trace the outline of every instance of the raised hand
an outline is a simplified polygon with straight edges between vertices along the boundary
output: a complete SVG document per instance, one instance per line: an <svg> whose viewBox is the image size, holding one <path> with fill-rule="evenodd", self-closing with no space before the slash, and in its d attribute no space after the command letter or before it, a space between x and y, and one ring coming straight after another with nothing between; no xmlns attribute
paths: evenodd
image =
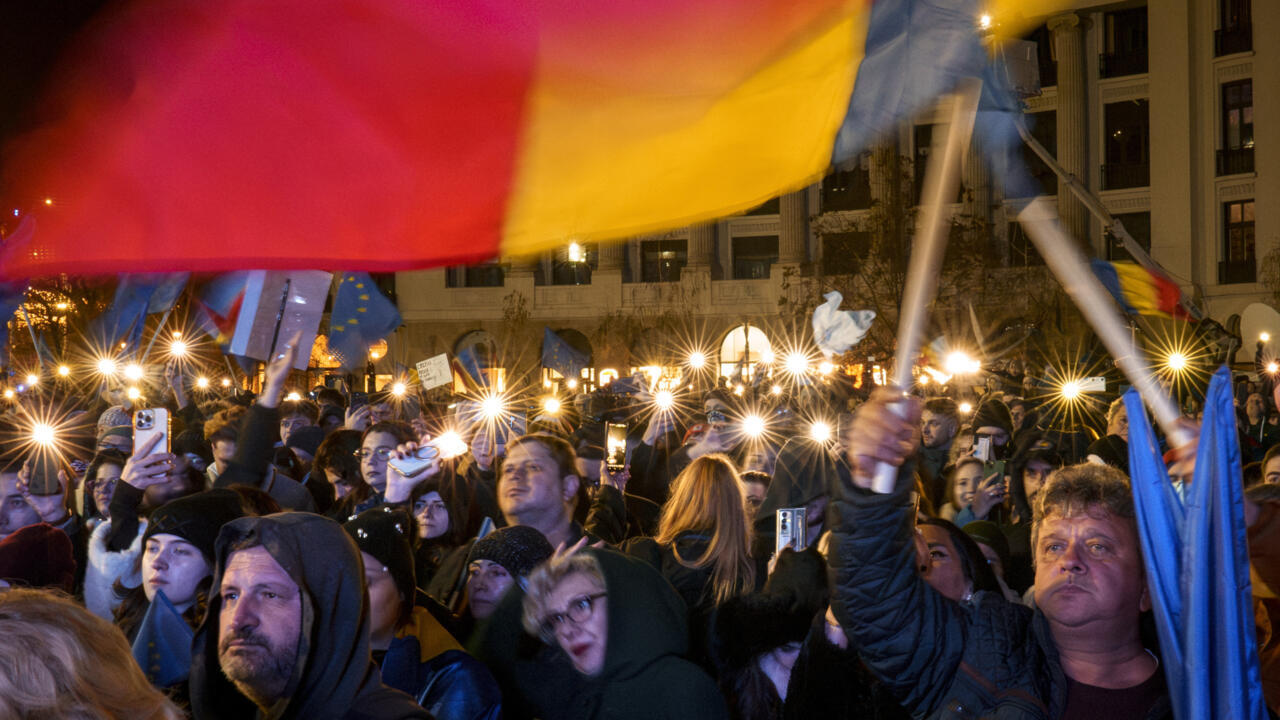
<svg viewBox="0 0 1280 720"><path fill-rule="evenodd" d="M914 452L919 442L921 407L919 398L905 397L887 387L875 391L868 400L854 414L844 433L843 441L855 485L865 489L871 489L877 465L884 462L897 468ZM892 406L901 403L906 403L905 417L899 415Z"/></svg>
<svg viewBox="0 0 1280 720"><path fill-rule="evenodd" d="M166 475L173 465L175 456L170 453L152 453L163 436L155 434L147 443L140 447L135 447L134 453L130 456L122 470L121 480L141 491L150 486L166 482Z"/></svg>

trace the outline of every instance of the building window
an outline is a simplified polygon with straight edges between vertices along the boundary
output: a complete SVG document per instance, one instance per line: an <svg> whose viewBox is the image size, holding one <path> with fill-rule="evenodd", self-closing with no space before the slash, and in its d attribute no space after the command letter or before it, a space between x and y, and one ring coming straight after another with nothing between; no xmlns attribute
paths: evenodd
<svg viewBox="0 0 1280 720"><path fill-rule="evenodd" d="M1103 190L1149 186L1149 105L1146 99L1107 104L1104 108L1104 127L1106 135L1104 139L1105 157L1103 169Z"/></svg>
<svg viewBox="0 0 1280 720"><path fill-rule="evenodd" d="M1053 196L1057 194L1057 175L1044 160L1026 145L1022 143L1021 150L1027 168L1036 182L1036 186L1033 190L1041 194ZM1044 111L1026 114L1032 137L1046 149L1051 156L1056 156L1056 111Z"/></svg>
<svg viewBox="0 0 1280 720"><path fill-rule="evenodd" d="M920 205L924 183L927 172L927 167L931 151L934 125L930 124L913 126L913 145L914 149L913 164L913 205ZM957 183L957 193L952 202L957 203L963 202L964 188L962 183Z"/></svg>
<svg viewBox="0 0 1280 720"><path fill-rule="evenodd" d="M859 165L849 170L835 171L823 179L821 186L821 212L863 210L869 208L871 203L870 182L868 166L869 156L864 154Z"/></svg>
<svg viewBox="0 0 1280 720"><path fill-rule="evenodd" d="M865 231L852 231L850 232L824 233L822 237L822 271L824 275L849 275L856 274L870 252L873 234Z"/></svg>
<svg viewBox="0 0 1280 720"><path fill-rule="evenodd" d="M450 267L446 272L446 286L451 288L472 287L503 287L505 274L502 266L495 263L488 263L479 265Z"/></svg>
<svg viewBox="0 0 1280 720"><path fill-rule="evenodd" d="M1220 27L1215 32L1215 57L1252 50L1251 0L1220 0L1219 7Z"/></svg>
<svg viewBox="0 0 1280 720"><path fill-rule="evenodd" d="M1247 79L1222 85L1222 146L1217 155L1217 176L1254 172L1252 80Z"/></svg>
<svg viewBox="0 0 1280 720"><path fill-rule="evenodd" d="M1256 267L1254 215L1254 199L1224 203L1223 208L1224 230L1224 245L1223 260L1219 264L1219 284L1251 283L1256 281Z"/></svg>
<svg viewBox="0 0 1280 720"><path fill-rule="evenodd" d="M1115 214L1115 218L1121 222L1124 228L1140 247L1149 254L1151 243L1150 220L1150 212ZM1136 262L1136 260L1124 246L1119 239L1108 233L1108 259L1114 261L1121 261Z"/></svg>
<svg viewBox="0 0 1280 720"><path fill-rule="evenodd" d="M573 243L557 251L552 264L550 285L589 285L591 281L591 273L598 265L598 253L596 244Z"/></svg>
<svg viewBox="0 0 1280 720"><path fill-rule="evenodd" d="M642 282L679 282L682 268L687 264L687 240L658 240L656 241L642 241L641 246L642 270Z"/></svg>
<svg viewBox="0 0 1280 720"><path fill-rule="evenodd" d="M744 216L775 215L780 213L780 200L777 196L762 204L743 213Z"/></svg>
<svg viewBox="0 0 1280 720"><path fill-rule="evenodd" d="M764 279L769 277L771 265L779 260L779 236L755 236L753 237L737 237L732 239L733 269L733 278L738 280L747 279Z"/></svg>
<svg viewBox="0 0 1280 720"><path fill-rule="evenodd" d="M1035 42L1037 46L1037 63L1041 87L1057 86L1057 65L1051 33L1045 25L1041 25L1022 39Z"/></svg>
<svg viewBox="0 0 1280 720"><path fill-rule="evenodd" d="M1148 46L1147 11L1144 7L1106 13L1104 23L1104 51L1100 57L1100 76L1107 78L1146 73L1148 69Z"/></svg>

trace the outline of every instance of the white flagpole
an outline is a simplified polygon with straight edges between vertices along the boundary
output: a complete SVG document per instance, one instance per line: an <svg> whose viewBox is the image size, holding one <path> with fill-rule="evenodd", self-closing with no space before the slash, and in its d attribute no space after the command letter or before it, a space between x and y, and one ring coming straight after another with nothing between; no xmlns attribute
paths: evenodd
<svg viewBox="0 0 1280 720"><path fill-rule="evenodd" d="M945 251L949 218L946 211L956 195L963 156L969 144L976 117L982 82L975 78L964 81L953 95L951 111L945 133L934 136L922 193L922 215L916 231L907 273L899 320L893 386L905 393L914 384L912 369L920 350L926 325L928 309L936 294L941 264ZM873 483L873 490L880 493L892 493L898 469L888 465L879 465ZM895 405L899 412L906 412L901 406Z"/></svg>
<svg viewBox="0 0 1280 720"><path fill-rule="evenodd" d="M1056 206L1048 198L1040 197L1033 201L1019 214L1018 219L1048 266L1098 335L1128 380L1139 392L1143 400L1150 408L1173 446L1180 446L1195 439L1177 423L1180 414L1174 400L1156 381L1149 368L1145 354L1138 347L1118 315L1112 297L1090 269L1087 259L1058 221Z"/></svg>

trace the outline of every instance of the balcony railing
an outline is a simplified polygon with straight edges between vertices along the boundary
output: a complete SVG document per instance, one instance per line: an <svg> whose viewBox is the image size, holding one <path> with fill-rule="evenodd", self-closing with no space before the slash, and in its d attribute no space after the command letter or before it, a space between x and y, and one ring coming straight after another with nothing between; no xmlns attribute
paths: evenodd
<svg viewBox="0 0 1280 720"><path fill-rule="evenodd" d="M1147 73L1148 69L1148 56L1145 48L1138 50L1100 54L1100 77L1108 78Z"/></svg>
<svg viewBox="0 0 1280 720"><path fill-rule="evenodd" d="M1251 147L1239 148L1221 149L1217 151L1216 175L1221 176L1254 172L1254 149Z"/></svg>
<svg viewBox="0 0 1280 720"><path fill-rule="evenodd" d="M1219 261L1218 266L1218 281L1220 285L1251 283L1256 282L1256 262L1251 260L1245 261Z"/></svg>
<svg viewBox="0 0 1280 720"><path fill-rule="evenodd" d="M1144 187L1150 184L1150 167L1148 163L1113 163L1102 165L1102 180L1103 190L1109 190L1138 187Z"/></svg>
<svg viewBox="0 0 1280 720"><path fill-rule="evenodd" d="M1214 35L1215 57L1244 52L1252 51L1252 30L1251 23L1244 23L1232 28L1216 30Z"/></svg>

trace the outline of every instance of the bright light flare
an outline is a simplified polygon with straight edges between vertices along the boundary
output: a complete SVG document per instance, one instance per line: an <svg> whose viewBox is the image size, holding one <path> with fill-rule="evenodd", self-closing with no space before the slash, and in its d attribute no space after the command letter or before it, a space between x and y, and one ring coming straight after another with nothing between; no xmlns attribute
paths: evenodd
<svg viewBox="0 0 1280 720"><path fill-rule="evenodd" d="M299 392L295 391L291 391L285 396L284 400L287 402L299 402L302 398Z"/></svg>
<svg viewBox="0 0 1280 720"><path fill-rule="evenodd" d="M1173 352L1168 355L1166 359L1166 366L1171 370L1175 372L1182 372L1188 367L1188 359L1186 355L1181 352Z"/></svg>
<svg viewBox="0 0 1280 720"><path fill-rule="evenodd" d="M808 358L802 353L796 352L792 352L785 357L784 364L786 370L793 375L801 375L807 372L809 368Z"/></svg>
<svg viewBox="0 0 1280 720"><path fill-rule="evenodd" d="M1275 374L1280 371L1280 362L1274 361L1274 360L1267 363L1265 367L1266 371L1270 374Z"/></svg>
<svg viewBox="0 0 1280 720"><path fill-rule="evenodd" d="M992 15L983 12L978 19L978 27L982 30L990 30L993 24Z"/></svg>
<svg viewBox="0 0 1280 720"><path fill-rule="evenodd" d="M102 358L97 361L96 366L98 373L107 376L114 376L118 370L117 362L111 358Z"/></svg>
<svg viewBox="0 0 1280 720"><path fill-rule="evenodd" d="M771 393L774 395L781 395L784 389L779 385L776 384L771 386Z"/></svg>
<svg viewBox="0 0 1280 720"><path fill-rule="evenodd" d="M392 384L391 390L391 394L396 397L403 397L407 392L407 385L403 382L396 382Z"/></svg>
<svg viewBox="0 0 1280 720"><path fill-rule="evenodd" d="M203 376L197 378L195 382L195 386L199 389L206 389L210 386L210 382L208 378Z"/></svg>
<svg viewBox="0 0 1280 720"><path fill-rule="evenodd" d="M6 388L3 392L3 397L10 400L14 399L16 395L15 391L11 388Z"/></svg>
<svg viewBox="0 0 1280 720"><path fill-rule="evenodd" d="M830 362L824 361L819 364L818 370L820 374L825 375L829 375L835 370L835 366Z"/></svg>
<svg viewBox="0 0 1280 720"><path fill-rule="evenodd" d="M52 447L56 445L57 440L57 436L54 426L41 422L37 422L32 426L31 439L35 444L46 447Z"/></svg>
<svg viewBox="0 0 1280 720"><path fill-rule="evenodd" d="M970 375L978 373L981 369L981 362L965 352L956 350L949 353L944 357L943 365L945 372L952 376L959 375Z"/></svg>
<svg viewBox="0 0 1280 720"><path fill-rule="evenodd" d="M566 381L566 388L570 390L576 390L579 384L577 380L571 378Z"/></svg>
<svg viewBox="0 0 1280 720"><path fill-rule="evenodd" d="M766 429L766 424L763 418L758 415L752 414L743 418L742 423L742 431L749 437L756 438L762 436Z"/></svg>
<svg viewBox="0 0 1280 720"><path fill-rule="evenodd" d="M1265 343L1270 341L1271 337L1270 333L1266 331L1259 332L1259 341Z"/></svg>
<svg viewBox="0 0 1280 720"><path fill-rule="evenodd" d="M972 404L966 401L959 403L958 408L959 412L966 415L972 412L973 408Z"/></svg>
<svg viewBox="0 0 1280 720"><path fill-rule="evenodd" d="M440 451L441 459L449 459L460 456L468 451L468 445L456 431L451 430L443 433L437 438L436 444Z"/></svg>
<svg viewBox="0 0 1280 720"><path fill-rule="evenodd" d="M1060 394L1065 400L1072 401L1078 399L1082 391L1079 382L1075 380L1070 380L1062 384L1060 390Z"/></svg>
<svg viewBox="0 0 1280 720"><path fill-rule="evenodd" d="M185 357L187 354L189 349L187 343L181 340L174 340L170 345L169 351L171 356L176 357Z"/></svg>
<svg viewBox="0 0 1280 720"><path fill-rule="evenodd" d="M832 429L829 423L822 421L817 421L811 424L809 431L809 435L811 439L817 442L824 443L829 442L832 438Z"/></svg>
<svg viewBox="0 0 1280 720"><path fill-rule="evenodd" d="M551 397L543 399L542 408L545 413L551 415L556 415L560 413L561 409L561 403L557 398Z"/></svg>
<svg viewBox="0 0 1280 720"><path fill-rule="evenodd" d="M675 406L675 399L673 393L667 390L663 390L656 393L653 397L654 405L658 410L664 412L669 411Z"/></svg>
<svg viewBox="0 0 1280 720"><path fill-rule="evenodd" d="M64 365L60 365L57 369L57 374L61 377L69 377L71 370L70 366Z"/></svg>
<svg viewBox="0 0 1280 720"><path fill-rule="evenodd" d="M688 359L689 366L694 369L700 370L706 367L707 361L706 355L699 351L694 351L689 354Z"/></svg>
<svg viewBox="0 0 1280 720"><path fill-rule="evenodd" d="M502 397L498 395L488 395L483 398L480 403L482 413L486 419L495 420L503 415L505 403Z"/></svg>
<svg viewBox="0 0 1280 720"><path fill-rule="evenodd" d="M229 387L233 384L230 378L222 378L221 383L222 387Z"/></svg>
<svg viewBox="0 0 1280 720"><path fill-rule="evenodd" d="M129 387L126 392L126 396L131 400L137 400L141 398L141 391L136 387Z"/></svg>
<svg viewBox="0 0 1280 720"><path fill-rule="evenodd" d="M140 380L144 375L144 371L141 365L137 363L129 363L124 370L124 375L126 379L134 381Z"/></svg>
<svg viewBox="0 0 1280 720"><path fill-rule="evenodd" d="M28 374L25 379L28 386L33 386L39 383L40 379L39 375L33 374Z"/></svg>
<svg viewBox="0 0 1280 720"><path fill-rule="evenodd" d="M580 263L585 261L585 253L581 244L575 242L571 242L568 247L567 254L568 261L572 263Z"/></svg>

